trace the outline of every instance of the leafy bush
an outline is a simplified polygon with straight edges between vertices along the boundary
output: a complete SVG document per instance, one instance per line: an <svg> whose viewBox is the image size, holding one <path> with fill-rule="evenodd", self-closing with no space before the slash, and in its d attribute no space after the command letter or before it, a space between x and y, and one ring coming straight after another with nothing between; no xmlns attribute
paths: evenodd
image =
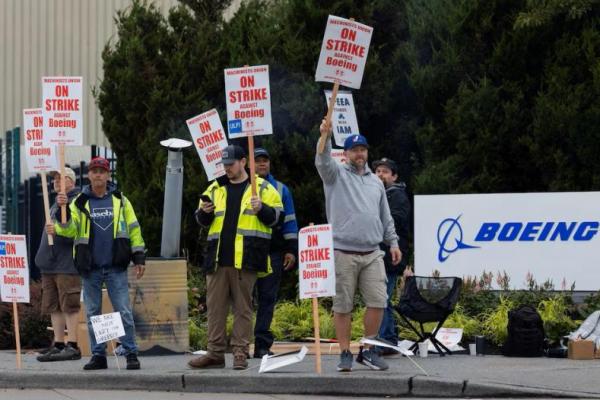
<svg viewBox="0 0 600 400"><path fill-rule="evenodd" d="M563 295L558 295L541 301L538 305L537 309L544 323L545 336L553 342L559 342L562 336L564 336L576 329L579 324L568 316L569 311L566 297Z"/></svg>
<svg viewBox="0 0 600 400"><path fill-rule="evenodd" d="M515 305L513 301L507 297L503 296L500 296L499 303L497 307L486 312L480 315L482 330L485 336L493 343L498 346L502 345L506 341L507 335L508 313Z"/></svg>

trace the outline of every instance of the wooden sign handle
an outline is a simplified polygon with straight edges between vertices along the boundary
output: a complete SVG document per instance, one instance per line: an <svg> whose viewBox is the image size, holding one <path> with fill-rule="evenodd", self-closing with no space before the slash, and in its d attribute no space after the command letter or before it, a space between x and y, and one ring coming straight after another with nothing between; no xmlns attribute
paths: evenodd
<svg viewBox="0 0 600 400"><path fill-rule="evenodd" d="M42 185L43 198L44 208L45 214L46 224L51 223L50 209L49 204L48 189L46 173L42 171L41 175ZM53 247L53 236L48 234L48 244Z"/></svg>
<svg viewBox="0 0 600 400"><path fill-rule="evenodd" d="M315 296L312 299L312 306L313 318L314 330L315 344L316 372L321 375L321 357L320 334L320 324L319 315L318 300Z"/></svg>
<svg viewBox="0 0 600 400"><path fill-rule="evenodd" d="M328 105L328 111L325 119L328 125L331 125L331 121L335 103L337 96L339 88L339 81L336 80L334 84L331 98ZM325 148L326 142L331 134L321 134L319 145L319 154L322 154Z"/></svg>
<svg viewBox="0 0 600 400"><path fill-rule="evenodd" d="M15 332L16 350L16 363L17 369L21 369L21 348L20 341L19 322L17 302L13 301L13 310L14 328Z"/></svg>
<svg viewBox="0 0 600 400"><path fill-rule="evenodd" d="M60 185L60 189L61 193L65 193L66 189L65 174L65 148L64 143L59 143L59 154L60 172L61 176ZM65 225L67 221L66 216L66 204L61 207L61 223Z"/></svg>
<svg viewBox="0 0 600 400"><path fill-rule="evenodd" d="M250 175L251 189L251 196L257 196L256 179L254 151L254 142L253 133L251 133L247 136L248 142L248 150L249 154L248 155ZM243 68L248 68L249 66L247 63Z"/></svg>

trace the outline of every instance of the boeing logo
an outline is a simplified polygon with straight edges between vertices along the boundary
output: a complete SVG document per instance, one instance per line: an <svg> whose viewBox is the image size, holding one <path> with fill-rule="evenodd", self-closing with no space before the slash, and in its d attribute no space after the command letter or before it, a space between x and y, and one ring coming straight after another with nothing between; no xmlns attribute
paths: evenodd
<svg viewBox="0 0 600 400"><path fill-rule="evenodd" d="M483 222L472 241L480 243L487 242L548 242L563 241L584 242L592 240L598 232L600 225L599 221L533 221L527 222L512 221L508 222ZM463 230L459 222L461 215L456 218L446 218L438 225L437 238L439 246L438 257L439 262L445 262L451 254L461 249L470 249L482 247L463 243Z"/></svg>
<svg viewBox="0 0 600 400"><path fill-rule="evenodd" d="M438 259L440 262L444 262L450 255L460 249L470 249L477 248L477 246L468 245L463 242L463 234L462 227L458 221L462 215L460 215L455 218L448 218L442 221L438 227L437 234L437 238L439 246Z"/></svg>

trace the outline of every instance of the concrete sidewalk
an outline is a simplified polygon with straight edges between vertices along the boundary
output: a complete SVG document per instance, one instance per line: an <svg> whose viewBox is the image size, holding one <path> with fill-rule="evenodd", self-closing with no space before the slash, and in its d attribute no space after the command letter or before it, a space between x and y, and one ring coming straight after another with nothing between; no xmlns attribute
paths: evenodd
<svg viewBox="0 0 600 400"><path fill-rule="evenodd" d="M475 357L463 355L441 357L434 355L424 359L414 358L430 375L424 375L407 359L402 357L388 358L390 369L381 373L356 363L352 373L338 373L335 369L339 356L322 356L323 372L319 377L314 371L314 357L308 355L303 362L264 374L258 374L259 360L250 359L250 369L243 371L233 371L231 356L227 356L227 369L201 371L188 369L186 364L192 355L141 357L142 369L138 371L118 370L113 356L109 361L109 370L87 372L81 369L87 360L52 363L37 363L34 353L23 355L23 370L16 370L14 351L2 351L0 355L0 388L49 388L103 390L131 390L234 393L337 395L370 396L477 397L563 397L600 398L600 360L586 361L540 358L531 359L496 356ZM121 369L126 361L120 357Z"/></svg>

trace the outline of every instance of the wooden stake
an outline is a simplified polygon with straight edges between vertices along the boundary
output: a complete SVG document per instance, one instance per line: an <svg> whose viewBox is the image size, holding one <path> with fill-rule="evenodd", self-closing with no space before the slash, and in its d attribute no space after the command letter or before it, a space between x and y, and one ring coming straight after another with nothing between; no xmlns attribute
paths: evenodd
<svg viewBox="0 0 600 400"><path fill-rule="evenodd" d="M248 138L249 164L250 174L251 188L251 192L252 196L256 196L257 194L255 171L254 145L254 140L253 135L251 132Z"/></svg>
<svg viewBox="0 0 600 400"><path fill-rule="evenodd" d="M48 189L46 173L42 171L41 176L42 184L43 198L46 224L51 223L50 209L49 204ZM53 247L53 237L52 235L48 235L48 244Z"/></svg>
<svg viewBox="0 0 600 400"><path fill-rule="evenodd" d="M316 367L316 372L321 375L321 358L320 335L320 323L319 318L318 299L315 297L313 297L312 300L313 319L314 329L315 345Z"/></svg>
<svg viewBox="0 0 600 400"><path fill-rule="evenodd" d="M64 143L59 143L59 152L60 174L61 174L60 189L61 193L66 193L65 170L65 148ZM61 223L65 225L67 221L66 218L66 204L61 207Z"/></svg>
<svg viewBox="0 0 600 400"><path fill-rule="evenodd" d="M18 311L17 302L13 301L13 310L14 328L15 332L16 350L16 361L17 369L21 369L21 352L20 339L19 324Z"/></svg>
<svg viewBox="0 0 600 400"><path fill-rule="evenodd" d="M333 87L332 96L329 102L328 107L328 111L325 119L328 125L331 126L331 120L339 88L339 81L336 80ZM329 138L330 134L321 134L319 145L319 154L323 153L327 139Z"/></svg>

